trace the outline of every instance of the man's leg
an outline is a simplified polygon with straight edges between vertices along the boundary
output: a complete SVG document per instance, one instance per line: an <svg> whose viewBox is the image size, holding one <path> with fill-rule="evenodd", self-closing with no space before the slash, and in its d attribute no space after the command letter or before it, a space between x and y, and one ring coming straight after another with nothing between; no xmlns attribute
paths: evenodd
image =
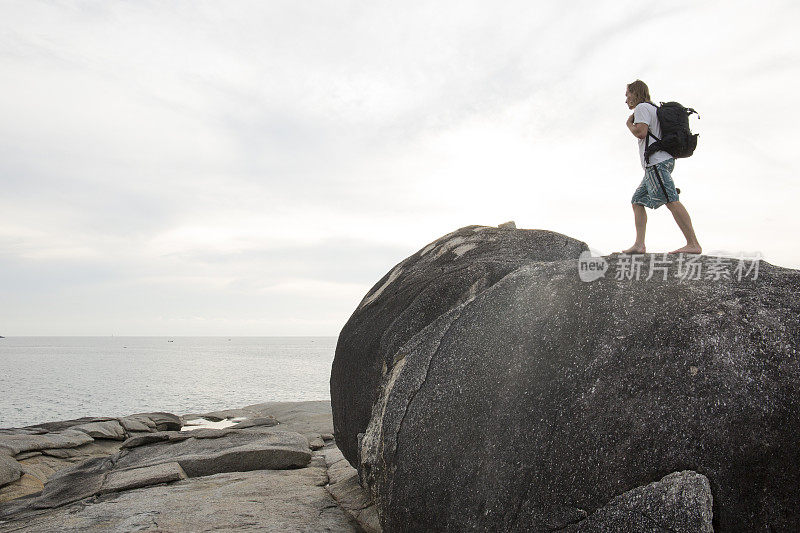
<svg viewBox="0 0 800 533"><path fill-rule="evenodd" d="M665 204L672 213L675 220L687 241L687 245L670 253L687 253L700 254L702 249L696 237L690 217L687 210L680 201L675 201Z"/></svg>
<svg viewBox="0 0 800 533"><path fill-rule="evenodd" d="M628 249L624 250L621 252L630 254L635 253L645 253L646 249L645 244L645 236L647 219L647 215L644 206L639 204L631 204L634 212L636 235L636 239L634 245Z"/></svg>

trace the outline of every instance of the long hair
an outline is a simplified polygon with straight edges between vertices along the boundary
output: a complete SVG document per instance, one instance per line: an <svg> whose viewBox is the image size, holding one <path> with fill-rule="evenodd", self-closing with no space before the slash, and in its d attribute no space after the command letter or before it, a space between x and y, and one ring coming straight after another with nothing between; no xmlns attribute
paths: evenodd
<svg viewBox="0 0 800 533"><path fill-rule="evenodd" d="M650 101L650 95L648 87L643 81L637 79L633 82L627 85L627 89L634 97L637 104Z"/></svg>

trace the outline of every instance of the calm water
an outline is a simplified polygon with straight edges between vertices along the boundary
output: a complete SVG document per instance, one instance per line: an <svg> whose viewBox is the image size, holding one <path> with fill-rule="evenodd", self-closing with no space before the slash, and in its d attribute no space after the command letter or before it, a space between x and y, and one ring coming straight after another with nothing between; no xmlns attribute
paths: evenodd
<svg viewBox="0 0 800 533"><path fill-rule="evenodd" d="M268 401L330 400L329 379L337 337L18 337L0 339L0 429L87 416L123 416L139 412L166 411L180 415L232 408Z"/></svg>

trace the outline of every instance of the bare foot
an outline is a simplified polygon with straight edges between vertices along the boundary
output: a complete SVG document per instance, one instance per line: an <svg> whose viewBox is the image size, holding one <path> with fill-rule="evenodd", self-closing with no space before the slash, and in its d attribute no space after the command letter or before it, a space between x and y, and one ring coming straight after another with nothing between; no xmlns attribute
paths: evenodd
<svg viewBox="0 0 800 533"><path fill-rule="evenodd" d="M646 250L645 246L638 247L635 245L619 253L628 254L644 254Z"/></svg>
<svg viewBox="0 0 800 533"><path fill-rule="evenodd" d="M670 252L672 254L684 253L691 254L701 254L702 248L698 245L687 245L683 247Z"/></svg>

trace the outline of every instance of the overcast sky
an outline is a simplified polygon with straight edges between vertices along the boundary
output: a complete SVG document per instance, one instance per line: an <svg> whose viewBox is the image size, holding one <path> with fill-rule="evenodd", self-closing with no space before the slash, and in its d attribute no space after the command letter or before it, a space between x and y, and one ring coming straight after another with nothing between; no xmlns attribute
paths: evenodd
<svg viewBox="0 0 800 533"><path fill-rule="evenodd" d="M701 112L691 125L701 136L695 156L677 163L674 176L705 252L760 253L772 264L800 268L798 150L800 50L796 33L800 4L792 1L732 2L578 1L452 2L142 1L49 2L1 0L0 17L0 335L337 335L365 292L394 265L441 235L470 224L494 225L514 219L519 227L554 230L578 238L603 255L632 245L634 234L630 199L641 178L636 141L626 128L625 84L638 78L648 83L654 101L676 100ZM663 208L649 212L647 251L668 251L685 244L669 212Z"/></svg>

